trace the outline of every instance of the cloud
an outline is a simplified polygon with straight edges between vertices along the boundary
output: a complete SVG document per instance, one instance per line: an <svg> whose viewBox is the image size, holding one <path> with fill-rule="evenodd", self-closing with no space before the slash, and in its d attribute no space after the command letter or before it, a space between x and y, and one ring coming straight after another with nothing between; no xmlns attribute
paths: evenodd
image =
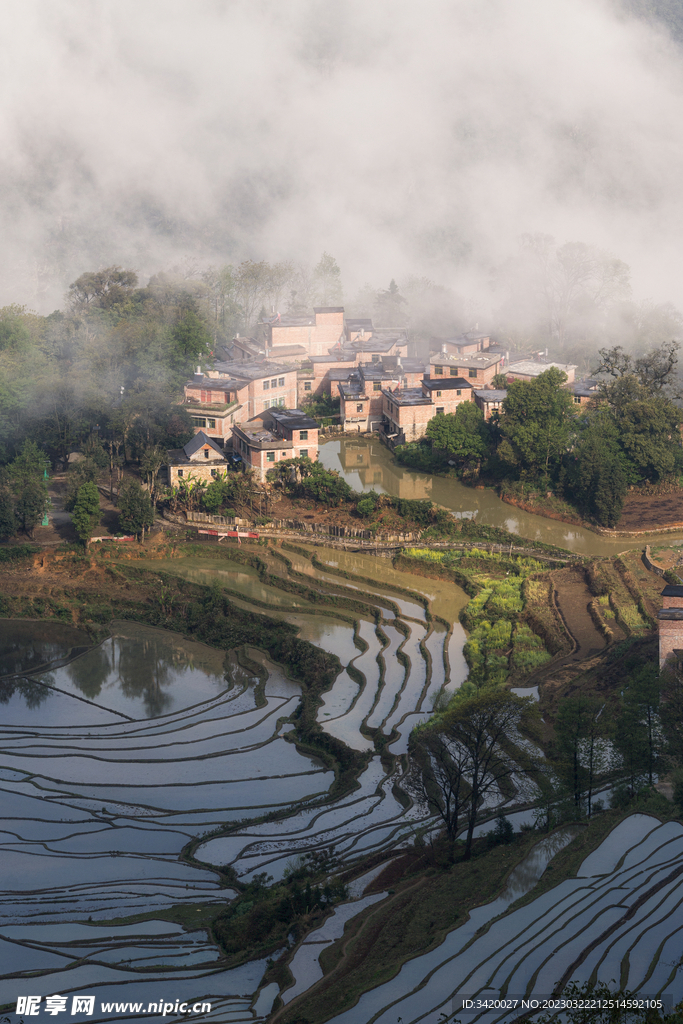
<svg viewBox="0 0 683 1024"><path fill-rule="evenodd" d="M514 253L520 233L537 231L598 244L630 263L638 292L683 304L678 263L683 214L683 124L681 117L683 66L677 46L664 33L596 0L437 0L385 2L306 0L97 0L7 0L0 13L2 113L0 163L0 302L21 301L45 310L59 304L65 285L83 270L117 262L147 275L187 255L214 264L252 258L316 260L324 249L335 254L349 289L367 279L378 285L411 273L427 273L464 293L482 291L492 267Z"/></svg>

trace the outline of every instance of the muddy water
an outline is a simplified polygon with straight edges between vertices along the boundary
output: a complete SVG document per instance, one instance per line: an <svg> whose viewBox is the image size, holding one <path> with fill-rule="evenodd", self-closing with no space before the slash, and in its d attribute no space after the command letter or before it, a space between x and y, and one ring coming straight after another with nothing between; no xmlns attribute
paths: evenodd
<svg viewBox="0 0 683 1024"><path fill-rule="evenodd" d="M409 499L428 499L465 517L473 518L485 525L502 528L535 541L556 545L585 555L610 555L629 547L643 547L648 538L626 539L603 537L587 530L524 512L502 502L491 489L471 489L454 478L437 477L403 468L395 462L390 452L378 441L359 438L328 441L320 447L320 461L328 468L338 471L356 491L374 490ZM683 540L683 533L667 534L667 542Z"/></svg>
<svg viewBox="0 0 683 1024"><path fill-rule="evenodd" d="M366 592L383 592L401 606L401 595L392 593L392 586L422 594L430 600L432 613L451 623L457 622L460 612L470 599L464 591L449 581L435 580L395 570L388 559L318 547L314 548L298 545L314 553L319 561L334 568L374 581L379 587L368 587ZM287 555L295 564L295 568L300 571L307 565L310 572L315 572L311 565L288 550ZM363 584L329 576L337 584L362 588ZM422 619L423 612L421 607L418 615ZM415 614L413 610L406 613L411 616Z"/></svg>

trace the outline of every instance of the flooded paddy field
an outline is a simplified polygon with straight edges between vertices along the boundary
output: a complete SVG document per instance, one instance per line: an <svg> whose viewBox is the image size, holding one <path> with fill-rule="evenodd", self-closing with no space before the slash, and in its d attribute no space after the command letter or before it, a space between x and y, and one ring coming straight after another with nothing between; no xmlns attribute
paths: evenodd
<svg viewBox="0 0 683 1024"><path fill-rule="evenodd" d="M230 968L207 927L212 914L236 897L225 877L248 882L264 872L277 881L302 856L333 848L342 871L375 854L379 860L413 844L417 830L434 830L437 823L409 785L406 755L410 730L430 713L438 692L459 687L468 674L461 650L466 636L457 618L468 597L453 584L398 572L382 559L305 546L281 554L258 548L271 574L265 585L249 567L212 555L166 560L162 571L225 588L236 605L296 625L300 637L339 659L339 672L315 711L322 730L365 758L355 787L331 797L335 776L328 763L295 744L301 686L256 645L225 653L165 630L114 620L109 637L96 646L72 627L0 620L0 784L2 871L0 882L0 1006L10 1007L19 995L91 994L101 1001L208 1000L213 1009L196 1020L265 1021L279 987L262 983L268 957ZM362 996L361 1004L339 1021L435 1020L463 982L483 989L507 970L520 986L541 953L518 953L499 917L536 883L552 855L573 837L571 829L542 840L511 877L500 899L476 912L436 949L409 962L392 981ZM669 871L679 849L679 834L651 819L585 862L586 873L522 908L537 935L553 934L553 900L559 900L576 925L558 962L570 964L573 938L596 926L588 911L594 899L618 930L589 970L606 972L627 961L631 939L649 952L652 968L637 984L659 983L659 953L649 948L648 909L618 932L621 913ZM324 924L295 949L291 967L294 983L281 993L287 1007L320 980L319 952L339 939L356 914L381 906L387 894L363 894L374 868ZM674 945L678 889L672 884L650 908ZM291 572L309 588L306 598L276 585ZM636 851L626 864L613 857L626 843ZM499 794L488 809L516 802Z"/></svg>

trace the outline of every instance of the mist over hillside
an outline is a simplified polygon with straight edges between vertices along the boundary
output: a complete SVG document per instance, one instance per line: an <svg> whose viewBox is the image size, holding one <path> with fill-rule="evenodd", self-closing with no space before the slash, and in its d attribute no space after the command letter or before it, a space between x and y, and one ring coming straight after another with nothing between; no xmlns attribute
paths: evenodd
<svg viewBox="0 0 683 1024"><path fill-rule="evenodd" d="M422 274L457 292L473 319L499 307L513 283L521 235L540 235L590 244L630 265L635 295L683 306L677 258L683 211L683 129L680 118L683 72L678 42L683 21L680 3L626 0L618 6L594 0L521 0L513 6L497 0L367 5L360 0L263 2L102 0L97 5L9 0L2 9L3 149L0 155L0 303L19 302L45 313L60 305L67 284L85 270L119 263L145 277L176 264L193 268L251 259L316 261L324 250L334 254L342 270L347 297L368 281L374 288Z"/></svg>

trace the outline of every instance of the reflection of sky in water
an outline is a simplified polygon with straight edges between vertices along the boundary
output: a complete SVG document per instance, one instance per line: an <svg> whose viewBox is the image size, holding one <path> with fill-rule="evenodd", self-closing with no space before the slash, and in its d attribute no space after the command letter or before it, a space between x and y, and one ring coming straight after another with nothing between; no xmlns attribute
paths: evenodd
<svg viewBox="0 0 683 1024"><path fill-rule="evenodd" d="M189 650L187 644L180 645L172 635L144 627L126 629L127 636L115 636L71 663L42 677L45 683L134 718L152 718L212 699L228 687L222 665L223 656L207 651L204 656L199 645L191 645L198 649L196 653Z"/></svg>

